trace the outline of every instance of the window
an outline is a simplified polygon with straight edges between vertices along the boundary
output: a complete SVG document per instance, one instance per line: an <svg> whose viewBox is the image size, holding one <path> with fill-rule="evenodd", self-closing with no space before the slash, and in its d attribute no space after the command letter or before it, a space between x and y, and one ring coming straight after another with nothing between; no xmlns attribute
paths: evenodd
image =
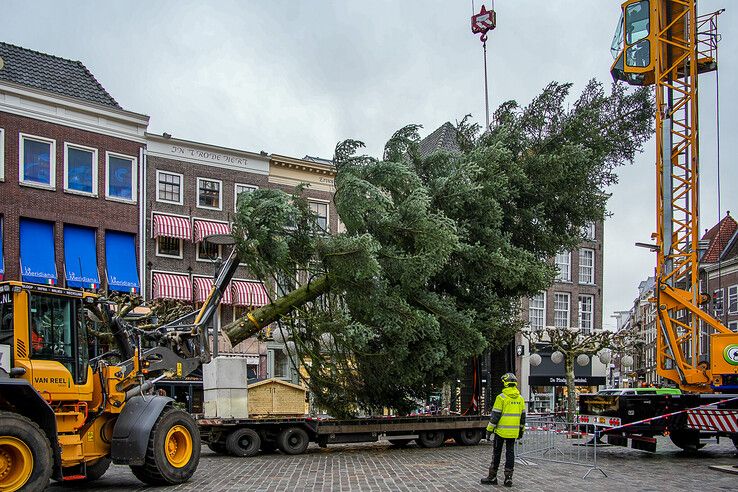
<svg viewBox="0 0 738 492"><path fill-rule="evenodd" d="M545 292L540 292L529 299L529 323L532 330L541 330L545 325L545 299L546 295Z"/></svg>
<svg viewBox="0 0 738 492"><path fill-rule="evenodd" d="M106 167L107 185L106 196L112 199L132 202L136 201L137 160L134 158L116 154L106 153Z"/></svg>
<svg viewBox="0 0 738 492"><path fill-rule="evenodd" d="M5 165L4 158L5 138L4 129L0 128L0 181L4 181L4 173Z"/></svg>
<svg viewBox="0 0 738 492"><path fill-rule="evenodd" d="M205 208L221 210L221 202L222 198L221 189L221 181L201 178L198 178L198 195L197 206L200 208Z"/></svg>
<svg viewBox="0 0 738 492"><path fill-rule="evenodd" d="M270 377L282 379L289 379L289 368L290 364L288 355L283 351L279 349L274 349L276 350L272 350L273 356L273 371ZM291 355L294 357L294 353Z"/></svg>
<svg viewBox="0 0 738 492"><path fill-rule="evenodd" d="M257 186L235 183L234 202L234 210L237 211L238 209L238 198L241 193L249 193L254 191L259 188Z"/></svg>
<svg viewBox="0 0 738 492"><path fill-rule="evenodd" d="M586 334L589 334L593 328L593 296L587 295L579 295L579 327L582 332Z"/></svg>
<svg viewBox="0 0 738 492"><path fill-rule="evenodd" d="M587 240L594 240L596 239L595 234L595 223L590 221L586 223L582 230L582 237Z"/></svg>
<svg viewBox="0 0 738 492"><path fill-rule="evenodd" d="M555 265L558 271L556 278L557 281L562 281L566 282L571 281L571 251L563 251L558 253L555 258Z"/></svg>
<svg viewBox="0 0 738 492"><path fill-rule="evenodd" d="M176 173L161 171L157 170L156 174L157 178L157 184L156 201L171 203L182 205L183 201L182 191L183 175Z"/></svg>
<svg viewBox="0 0 738 492"><path fill-rule="evenodd" d="M554 293L554 326L558 328L568 328L570 325L570 293Z"/></svg>
<svg viewBox="0 0 738 492"><path fill-rule="evenodd" d="M728 328L733 331L736 332L738 332L738 321L733 321L728 323Z"/></svg>
<svg viewBox="0 0 738 492"><path fill-rule="evenodd" d="M583 248L579 250L579 283L586 284L595 284L594 267L594 250Z"/></svg>
<svg viewBox="0 0 738 492"><path fill-rule="evenodd" d="M183 258L183 243L183 239L163 236L157 236L157 246L156 255L159 256L173 257L181 259Z"/></svg>
<svg viewBox="0 0 738 492"><path fill-rule="evenodd" d="M713 292L713 312L715 317L723 316L723 289L718 289Z"/></svg>
<svg viewBox="0 0 738 492"><path fill-rule="evenodd" d="M221 256L220 249L220 245L214 244L207 242L203 241L198 243L197 254L196 261L212 261L216 259Z"/></svg>
<svg viewBox="0 0 738 492"><path fill-rule="evenodd" d="M728 314L734 314L738 313L738 285L734 285L727 288L728 294Z"/></svg>
<svg viewBox="0 0 738 492"><path fill-rule="evenodd" d="M65 143L64 180L64 189L68 191L84 194L97 195L97 149L85 147Z"/></svg>
<svg viewBox="0 0 738 492"><path fill-rule="evenodd" d="M20 135L19 178L20 182L27 185L51 188L55 188L56 168L56 157L55 140L21 134Z"/></svg>
<svg viewBox="0 0 738 492"><path fill-rule="evenodd" d="M328 232L328 204L323 202L317 202L309 201L309 207L311 212L316 215L316 219L315 217L317 227L323 232Z"/></svg>

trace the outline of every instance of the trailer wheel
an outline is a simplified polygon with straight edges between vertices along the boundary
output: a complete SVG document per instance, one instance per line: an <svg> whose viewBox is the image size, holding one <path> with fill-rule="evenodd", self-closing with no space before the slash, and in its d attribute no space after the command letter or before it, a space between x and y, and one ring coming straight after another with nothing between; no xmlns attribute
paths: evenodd
<svg viewBox="0 0 738 492"><path fill-rule="evenodd" d="M418 438L415 440L418 445L423 448L433 448L441 446L445 440L445 436L443 431L425 431L420 433Z"/></svg>
<svg viewBox="0 0 738 492"><path fill-rule="evenodd" d="M219 441L212 441L207 444L208 448L215 453L220 455L224 455L227 454L227 451L224 443Z"/></svg>
<svg viewBox="0 0 738 492"><path fill-rule="evenodd" d="M673 431L669 436L673 444L687 452L693 453L704 447L706 445L700 442L699 438L700 436L698 431L687 430Z"/></svg>
<svg viewBox="0 0 738 492"><path fill-rule="evenodd" d="M261 444L261 439L255 430L246 428L241 428L230 433L227 437L225 443L225 447L228 452L235 456L242 457L251 457L258 454Z"/></svg>
<svg viewBox="0 0 738 492"><path fill-rule="evenodd" d="M403 448L407 446L412 440L413 439L388 439L388 442L393 446L399 448Z"/></svg>
<svg viewBox="0 0 738 492"><path fill-rule="evenodd" d="M36 423L25 417L15 413L7 412L0 412L0 490L11 492L19 490L43 490L47 485L52 473L52 451L48 438Z"/></svg>
<svg viewBox="0 0 738 492"><path fill-rule="evenodd" d="M481 440L483 436L482 429L464 429L454 436L454 441L459 445L464 446L468 446L477 445Z"/></svg>
<svg viewBox="0 0 738 492"><path fill-rule="evenodd" d="M307 449L309 442L309 438L306 431L298 427L288 427L282 431L279 435L277 442L280 450L287 454L294 455L302 454Z"/></svg>
<svg viewBox="0 0 738 492"><path fill-rule="evenodd" d="M193 418L186 412L168 406L163 409L150 434L144 465L131 465L130 469L137 478L145 483L152 485L168 485L186 482L196 471L199 461L201 444L198 428Z"/></svg>

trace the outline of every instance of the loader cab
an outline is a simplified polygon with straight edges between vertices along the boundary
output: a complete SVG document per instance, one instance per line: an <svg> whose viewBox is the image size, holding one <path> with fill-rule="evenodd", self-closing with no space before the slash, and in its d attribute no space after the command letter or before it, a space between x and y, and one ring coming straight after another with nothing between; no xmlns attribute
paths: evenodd
<svg viewBox="0 0 738 492"><path fill-rule="evenodd" d="M611 52L615 60L611 68L611 74L616 81L620 80L632 85L640 86L653 84L655 79L654 70L654 28L656 24L653 19L655 9L652 4L661 0L630 0L623 3L621 16L615 31L611 47Z"/></svg>
<svg viewBox="0 0 738 492"><path fill-rule="evenodd" d="M91 398L93 384L89 365L85 305L90 295L80 291L18 282L0 282L0 345L6 345L3 351L9 359L6 372L13 366L26 371L21 377L29 381L47 401L83 400Z"/></svg>

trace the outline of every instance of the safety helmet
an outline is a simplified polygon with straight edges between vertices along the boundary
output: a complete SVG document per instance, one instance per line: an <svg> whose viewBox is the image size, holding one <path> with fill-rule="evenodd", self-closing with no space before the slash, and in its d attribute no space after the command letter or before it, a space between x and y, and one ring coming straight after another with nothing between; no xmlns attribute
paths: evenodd
<svg viewBox="0 0 738 492"><path fill-rule="evenodd" d="M505 386L509 386L516 385L517 383L517 379L514 373L505 373L501 378L502 381Z"/></svg>

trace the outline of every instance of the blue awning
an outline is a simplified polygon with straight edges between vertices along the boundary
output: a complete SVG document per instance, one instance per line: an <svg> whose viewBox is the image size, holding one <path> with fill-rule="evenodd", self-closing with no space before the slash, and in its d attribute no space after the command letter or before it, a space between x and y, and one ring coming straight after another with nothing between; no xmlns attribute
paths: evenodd
<svg viewBox="0 0 738 492"><path fill-rule="evenodd" d="M57 273L55 261L55 255L53 223L27 219L20 219L20 257L22 281L52 285L57 285Z"/></svg>
<svg viewBox="0 0 738 492"><path fill-rule="evenodd" d="M138 293L140 289L139 276L138 277L136 254L135 235L116 231L106 231L106 269L108 285L108 290L133 293Z"/></svg>
<svg viewBox="0 0 738 492"><path fill-rule="evenodd" d="M64 240L65 274L67 286L72 288L97 289L100 283L99 274L97 266L96 245L96 239L95 230L91 228L69 225L64 225Z"/></svg>

